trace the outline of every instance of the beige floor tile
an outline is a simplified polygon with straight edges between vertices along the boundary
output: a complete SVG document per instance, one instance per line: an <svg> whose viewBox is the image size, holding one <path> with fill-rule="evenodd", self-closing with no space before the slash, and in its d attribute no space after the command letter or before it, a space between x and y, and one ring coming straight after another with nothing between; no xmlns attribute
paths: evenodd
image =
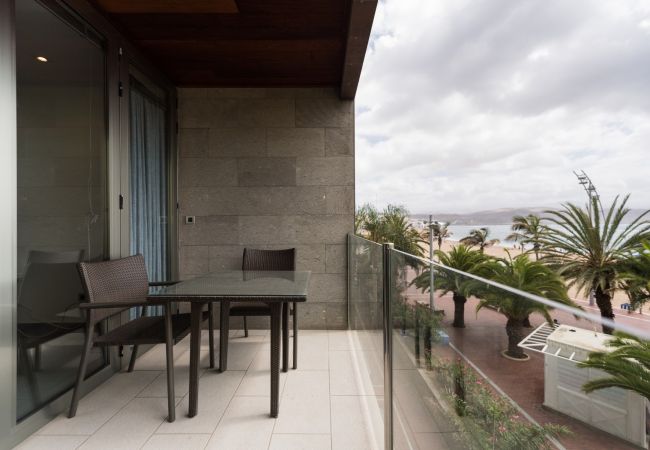
<svg viewBox="0 0 650 450"><path fill-rule="evenodd" d="M112 449L140 449L160 425L167 417L167 398L135 398L88 439L79 449L85 450Z"/></svg>
<svg viewBox="0 0 650 450"><path fill-rule="evenodd" d="M239 339L234 339L229 341L228 358L228 370L247 370L263 344L263 340L259 340L248 338L243 338Z"/></svg>
<svg viewBox="0 0 650 450"><path fill-rule="evenodd" d="M331 396L332 435L332 450L378 450L383 448L383 420L381 416L377 397L369 396Z"/></svg>
<svg viewBox="0 0 650 450"><path fill-rule="evenodd" d="M164 421L155 433L161 434L186 433L213 433L221 419L244 375L242 371L229 371L222 373L207 370L199 380L199 403L198 414L192 418L186 417L189 405L189 397L185 396L176 408L176 421L172 423Z"/></svg>
<svg viewBox="0 0 650 450"><path fill-rule="evenodd" d="M289 372L280 404L280 409L275 428L273 433L303 433L326 434L330 433L330 408L328 383L330 374L326 371L295 371Z"/></svg>
<svg viewBox="0 0 650 450"><path fill-rule="evenodd" d="M64 413L39 430L38 435L89 435L94 433L158 376L160 372L156 371L135 371L131 373L118 373L84 397L79 404L76 416L70 420Z"/></svg>
<svg viewBox="0 0 650 450"><path fill-rule="evenodd" d="M374 386L372 381L355 359L351 351L330 351L329 357L330 371L330 389L331 395L375 395L381 393L376 391L381 386Z"/></svg>
<svg viewBox="0 0 650 450"><path fill-rule="evenodd" d="M253 359L235 395L240 396L270 396L270 344L265 343L260 345L257 353ZM286 379L287 373L280 372L280 392L282 392Z"/></svg>
<svg viewBox="0 0 650 450"><path fill-rule="evenodd" d="M174 393L176 397L183 397L189 392L189 366L183 365L174 367ZM166 371L161 373L154 381L138 394L138 397L167 397L167 376ZM201 375L204 370L200 370L199 374ZM205 367L202 364L201 367Z"/></svg>
<svg viewBox="0 0 650 450"><path fill-rule="evenodd" d="M350 337L347 331L343 330L328 330L329 349L330 351L335 350L350 350L351 346Z"/></svg>
<svg viewBox="0 0 650 450"><path fill-rule="evenodd" d="M318 333L309 333L305 331L299 331L298 348L298 370L328 370L329 366L329 359L328 355L329 343L328 335L322 332Z"/></svg>
<svg viewBox="0 0 650 450"><path fill-rule="evenodd" d="M329 434L273 434L269 448L269 450L331 450L331 439Z"/></svg>
<svg viewBox="0 0 650 450"><path fill-rule="evenodd" d="M50 450L54 449L61 450L73 450L79 447L87 438L87 436L44 436L34 435L13 449L18 450Z"/></svg>
<svg viewBox="0 0 650 450"><path fill-rule="evenodd" d="M153 434L142 448L144 450L200 450L204 449L211 436L210 434L179 434L169 435Z"/></svg>
<svg viewBox="0 0 650 450"><path fill-rule="evenodd" d="M145 353L137 358L134 368L135 371L145 371L154 370L161 371L166 370L166 350L164 345L156 345ZM181 360L186 352L188 353L187 357L189 360L189 353L188 349L176 345L174 348L174 362ZM128 359L123 359L123 371L126 372L128 365Z"/></svg>
<svg viewBox="0 0 650 450"><path fill-rule="evenodd" d="M275 423L275 419L269 417L270 398L266 397L234 397L208 444L207 449L232 450L264 450L268 448Z"/></svg>

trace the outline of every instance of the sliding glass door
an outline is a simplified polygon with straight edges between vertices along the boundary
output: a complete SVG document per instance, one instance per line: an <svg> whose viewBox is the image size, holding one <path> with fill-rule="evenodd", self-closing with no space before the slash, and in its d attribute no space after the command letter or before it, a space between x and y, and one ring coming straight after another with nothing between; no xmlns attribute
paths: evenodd
<svg viewBox="0 0 650 450"><path fill-rule="evenodd" d="M106 59L103 40L84 27L62 18L34 0L22 0L15 3L17 116L17 305L16 420L20 421L73 387L82 347L84 318L77 306L83 299L83 292L76 266L79 261L96 261L108 258L107 168ZM107 358L98 350L93 352L90 364L90 374L104 366Z"/></svg>

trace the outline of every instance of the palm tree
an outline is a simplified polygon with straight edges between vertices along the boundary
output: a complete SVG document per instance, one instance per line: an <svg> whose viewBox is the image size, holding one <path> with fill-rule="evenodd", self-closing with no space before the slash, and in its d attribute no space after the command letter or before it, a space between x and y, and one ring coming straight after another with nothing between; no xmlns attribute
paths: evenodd
<svg viewBox="0 0 650 450"><path fill-rule="evenodd" d="M408 221L408 211L404 207L392 205L388 205L381 215L383 224L381 240L377 242L390 242L394 244L395 249L420 257L424 257L424 252L422 246L425 242L418 230L413 227Z"/></svg>
<svg viewBox="0 0 650 450"><path fill-rule="evenodd" d="M355 217L355 233L376 242L379 240L382 234L382 221L381 214L375 207L370 204L365 204L357 210Z"/></svg>
<svg viewBox="0 0 650 450"><path fill-rule="evenodd" d="M630 301L630 311L642 307L646 302L650 301L650 244L643 242L643 250L633 256L624 263L624 268L621 277L623 281L622 288L626 293Z"/></svg>
<svg viewBox="0 0 650 450"><path fill-rule="evenodd" d="M595 352L590 354L586 361L579 363L580 367L601 369L611 376L589 381L583 386L583 390L588 393L597 390L612 387L617 387L636 392L650 400L650 342L631 335L617 333L615 337L607 342L607 346L612 348L612 351Z"/></svg>
<svg viewBox="0 0 650 450"><path fill-rule="evenodd" d="M540 251L542 247L542 239L546 232L546 227L541 223L541 219L538 215L530 214L527 216L514 216L512 225L511 227L512 233L506 237L506 240L518 242L524 246L528 244L532 245L532 249L535 255L535 259L539 260Z"/></svg>
<svg viewBox="0 0 650 450"><path fill-rule="evenodd" d="M454 308L454 318L452 326L459 328L465 328L464 315L464 307L468 296L472 295L475 283L472 279L454 272L443 269L439 269L434 271L435 289L441 290L445 294L451 292L453 296ZM462 244L455 246L448 252L443 252L439 250L435 252L441 264L447 267L468 273L474 273L477 268L488 259L485 255ZM425 269L419 276L414 279L412 283L424 293L430 289L430 274L429 269Z"/></svg>
<svg viewBox="0 0 650 450"><path fill-rule="evenodd" d="M533 294L551 299L561 303L573 305L567 294L567 289L561 277L553 270L541 262L530 260L527 254L522 254L514 258L494 260L483 264L477 271L482 276L496 282ZM549 323L553 323L550 313L551 308L544 304L533 301L516 294L489 286L484 288L478 295L480 299L476 309L477 312L484 308L489 307L495 309L507 318L506 331L508 338L508 349L504 352L507 356L517 359L526 359L527 355L516 345L525 337L524 326L524 320L533 313L541 314Z"/></svg>
<svg viewBox="0 0 650 450"><path fill-rule="evenodd" d="M388 205L381 213L373 206L367 203L357 210L355 218L355 232L375 242L382 243L390 242L394 244L395 248L407 253L422 257L424 254L422 246L425 243L420 234L408 221L408 211L404 207L392 205Z"/></svg>
<svg viewBox="0 0 650 450"><path fill-rule="evenodd" d="M606 215L597 199L593 199L591 207L587 210L570 203L565 204L560 211L548 211L549 231L542 239L545 251L544 259L557 268L561 275L570 280L569 288L573 286L580 292L587 294L593 290L602 317L613 320L614 316L611 300L615 291L623 280L626 262L634 255L642 251L642 242L650 239L650 223L644 218L650 211L646 211L627 225L624 222L629 211L626 205L630 195L626 195L620 205L616 196ZM612 327L603 325L603 332L611 334Z"/></svg>
<svg viewBox="0 0 650 450"><path fill-rule="evenodd" d="M440 251L444 239L446 239L452 236L452 234L448 227L448 223L442 222L434 222L431 227L433 238L437 241L438 249ZM424 236L428 238L429 230Z"/></svg>
<svg viewBox="0 0 650 450"><path fill-rule="evenodd" d="M489 235L489 228L483 227L478 229L474 229L470 231L469 235L461 239L460 242L471 247L478 246L481 253L483 253L485 248L494 245L498 244L500 241L497 239L488 239Z"/></svg>

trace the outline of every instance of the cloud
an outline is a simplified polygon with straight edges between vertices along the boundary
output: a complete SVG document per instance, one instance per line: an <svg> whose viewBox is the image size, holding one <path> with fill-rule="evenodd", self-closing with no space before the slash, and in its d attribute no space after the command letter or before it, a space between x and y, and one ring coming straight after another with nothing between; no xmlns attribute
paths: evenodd
<svg viewBox="0 0 650 450"><path fill-rule="evenodd" d="M356 100L357 203L404 204L413 212L459 212L506 207L533 206L553 206L565 201L583 202L585 197L571 171L582 168L591 176L605 201L620 193L632 192L631 205L638 207L650 206L647 159L650 153L650 4L644 1L622 0L550 0L473 2L469 0L404 0L380 2Z"/></svg>

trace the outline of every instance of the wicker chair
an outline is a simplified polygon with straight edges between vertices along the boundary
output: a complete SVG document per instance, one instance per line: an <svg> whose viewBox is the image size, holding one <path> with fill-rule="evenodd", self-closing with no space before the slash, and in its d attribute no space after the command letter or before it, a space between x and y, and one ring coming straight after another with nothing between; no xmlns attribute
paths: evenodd
<svg viewBox="0 0 650 450"><path fill-rule="evenodd" d="M89 354L94 346L111 346L134 345L128 370L133 371L138 345L165 343L166 347L168 403L168 422L175 421L174 389L173 345L178 342L190 332L190 314L172 314L172 304L165 302L155 302L147 299L149 287L144 259L141 254L111 261L92 263L79 263L79 269L87 302L79 305L80 310L86 311L85 341L72 398L69 414L70 419L76 415L80 389L85 377ZM133 307L142 307L142 313L139 317L98 336L94 336L95 324ZM165 316L147 316L147 307L161 304ZM210 322L210 349L213 354L213 328ZM174 284L174 282L157 282L150 285ZM204 321L212 315L204 312Z"/></svg>
<svg viewBox="0 0 650 450"><path fill-rule="evenodd" d="M245 248L243 254L242 270L247 271L295 271L295 265L296 252L295 248L280 250L264 250ZM229 316L243 316L245 337L248 337L248 333L247 316L270 316L270 309L266 304L262 303L255 304L239 302L230 302ZM293 317L293 369L297 369L297 353L298 333L297 310L296 302L292 302L290 313ZM287 341L288 337L288 331L287 315L283 314L283 370L286 370L287 353L288 347Z"/></svg>
<svg viewBox="0 0 650 450"><path fill-rule="evenodd" d="M20 284L18 299L17 329L18 359L20 370L25 376L34 402L39 405L42 401L34 371L41 370L41 346L65 335L83 329L85 322L78 314L77 306L82 296L82 288L76 265L83 257L83 250L60 252L33 251L29 251L24 277ZM33 364L28 351L33 350Z"/></svg>

